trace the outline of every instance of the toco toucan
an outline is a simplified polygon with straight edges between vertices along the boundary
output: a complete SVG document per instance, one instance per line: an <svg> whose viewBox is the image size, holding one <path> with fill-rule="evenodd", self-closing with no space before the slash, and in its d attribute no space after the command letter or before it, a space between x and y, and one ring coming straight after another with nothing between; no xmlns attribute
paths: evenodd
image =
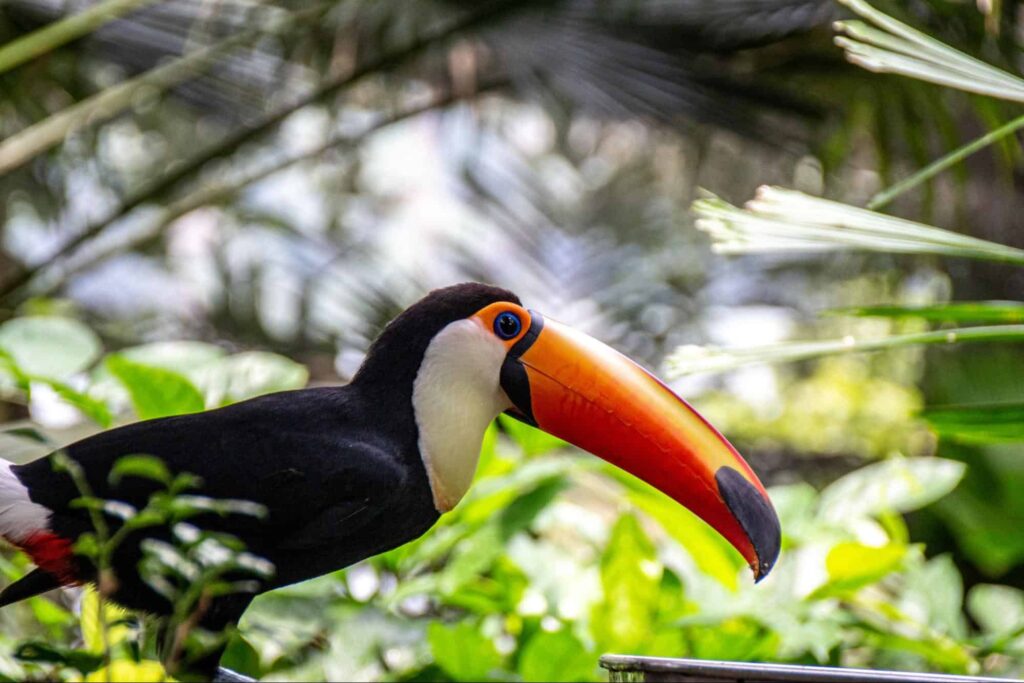
<svg viewBox="0 0 1024 683"><path fill-rule="evenodd" d="M264 518L236 515L204 519L204 529L235 534L249 551L274 563L274 575L258 582L259 593L335 571L419 537L461 500L472 482L485 429L503 411L594 454L648 482L706 521L742 554L759 580L770 571L780 550L780 524L761 482L728 441L691 407L646 370L599 341L522 306L514 294L498 287L469 283L436 290L395 318L377 339L349 385L274 393L207 412L138 422L89 437L62 450L81 467L93 496L144 507L154 484L136 475L112 483L109 472L121 456L143 453L161 458L172 473L191 473L201 478L200 495L254 501L269 511ZM30 555L38 569L0 593L0 606L63 585L95 581L96 567L73 550L76 539L93 528L88 509L71 503L82 494L65 469L54 469L54 455L23 465L0 464L0 535ZM132 534L113 554L113 600L129 608L162 615L170 605L139 576L140 542L157 530L143 530ZM237 622L256 594L234 594L215 599L201 616L204 627L218 630Z"/></svg>

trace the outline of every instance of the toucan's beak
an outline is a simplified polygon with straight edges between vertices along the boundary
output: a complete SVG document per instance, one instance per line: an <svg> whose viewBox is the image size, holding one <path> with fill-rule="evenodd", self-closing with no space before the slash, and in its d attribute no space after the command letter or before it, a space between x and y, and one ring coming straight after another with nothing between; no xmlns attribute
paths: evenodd
<svg viewBox="0 0 1024 683"><path fill-rule="evenodd" d="M510 348L501 371L501 385L516 408L511 413L635 475L665 493L707 522L732 544L750 564L757 581L766 576L776 561L780 547L779 521L761 482L731 444L689 405L638 364L595 339L532 311L529 331Z"/></svg>

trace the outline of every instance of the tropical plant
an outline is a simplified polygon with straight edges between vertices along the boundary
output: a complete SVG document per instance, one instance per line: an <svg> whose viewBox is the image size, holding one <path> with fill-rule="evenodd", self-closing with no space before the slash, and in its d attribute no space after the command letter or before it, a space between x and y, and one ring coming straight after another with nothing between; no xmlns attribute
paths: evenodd
<svg viewBox="0 0 1024 683"><path fill-rule="evenodd" d="M839 251L861 251L947 257L1024 265L1023 250L947 230L778 187L763 187L742 210L712 195L693 203L698 227L710 235L716 252L732 254L792 252L818 254ZM925 345L1014 344L1024 340L1024 326L1019 325L1022 301L958 301L911 305L901 302L842 309L831 313L866 318L918 321L913 332L870 338L846 335L838 339L780 343L767 346L726 349L696 346L681 347L668 359L668 369L677 376L695 372L722 371L753 363L799 361L846 353L908 348ZM852 61L867 68L940 83L947 86L1019 102L1021 79L970 57L898 21L859 0L846 3L867 21L842 22L837 27L845 36L836 39ZM990 481L1005 476L1011 488L1018 482L1011 469L977 448L1020 442L1022 437L1020 390L1008 387L1008 399L994 403L990 400L927 407L920 415L942 439L941 451L980 465L978 476ZM1000 575L1024 557L1022 544L1012 540L993 556L965 539L983 518L1019 520L1024 511L980 481L974 481L944 512L967 552L986 574ZM876 209L929 181L985 147L1015 134L1024 119L1019 119L947 154L866 202ZM986 380L977 376L973 384L983 394ZM963 525L954 520L966 515L973 521Z"/></svg>
<svg viewBox="0 0 1024 683"><path fill-rule="evenodd" d="M486 434L477 481L467 498L423 539L344 571L260 597L233 639L224 663L250 675L295 678L598 680L597 655L609 651L713 658L908 667L940 671L1018 673L1024 638L1011 610L1024 609L1024 593L1006 586L977 585L966 596L956 567L945 555L930 559L910 538L901 516L941 498L956 486L967 468L960 462L930 457L893 459L856 470L818 492L806 484L773 487L770 492L784 522L784 552L776 573L755 588L740 557L696 517L641 482L517 421L503 419ZM227 356L214 347L186 342L124 350L97 364L100 351L86 328L68 318L26 317L0 325L0 345L11 360L7 377L27 376L32 363L69 372L45 381L77 383L80 389L60 399L95 413L98 402L116 416L131 404L136 414L171 414L304 382L301 370L281 358ZM156 628L103 605L92 591L74 612L61 597L43 596L4 611L2 674L10 678L87 676L87 680L153 680L165 675L154 659ZM156 548L147 563L152 581L170 590L186 615L202 587L216 588L219 574L236 560L203 569L201 543L228 544L223 557L238 558L228 539L206 539L179 523L178 546ZM125 510L117 502L85 500L93 509L114 510L131 524L149 523L171 509L186 513L202 500L171 495L160 498L144 510ZM189 482L171 482L158 461L138 456L121 462L115 476L149 476L170 486L172 495ZM37 423L7 428L5 436L38 451L48 430ZM8 577L23 571L24 559L8 555L3 568ZM8 385L11 398L45 385L35 378L26 386ZM95 553L116 540L96 535ZM46 349L34 342L43 334L54 343ZM178 584L180 577L194 574L202 581ZM963 613L965 604L978 628L970 626Z"/></svg>

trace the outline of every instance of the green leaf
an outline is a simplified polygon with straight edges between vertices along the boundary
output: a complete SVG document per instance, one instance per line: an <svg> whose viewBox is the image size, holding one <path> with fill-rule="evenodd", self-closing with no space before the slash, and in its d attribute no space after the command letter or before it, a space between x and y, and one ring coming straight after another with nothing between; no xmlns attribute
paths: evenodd
<svg viewBox="0 0 1024 683"><path fill-rule="evenodd" d="M592 615L592 631L599 650L637 653L645 652L653 634L653 622L657 612L662 568L657 559L654 546L644 533L635 515L622 515L613 528L609 541L602 556L600 569L604 598L594 609Z"/></svg>
<svg viewBox="0 0 1024 683"><path fill-rule="evenodd" d="M502 413L498 418L498 422L505 434L515 442L527 457L531 457L546 454L559 449L569 447L566 442L539 429Z"/></svg>
<svg viewBox="0 0 1024 683"><path fill-rule="evenodd" d="M508 505L505 510L501 512L498 522L503 540L507 541L516 533L530 527L539 514L555 501L559 493L567 487L568 483L564 477L555 477L543 481L532 490L520 495Z"/></svg>
<svg viewBox="0 0 1024 683"><path fill-rule="evenodd" d="M100 340L89 328L74 319L51 316L33 316L12 319L0 325L0 348L9 353L22 373L45 378L61 379L85 370L98 358L101 348Z"/></svg>
<svg viewBox="0 0 1024 683"><path fill-rule="evenodd" d="M878 547L869 546L854 542L844 542L836 545L829 552L826 558L826 568L829 578L828 582L814 592L812 598L818 598L849 593L876 582L887 575L899 569L907 552L907 546L896 544Z"/></svg>
<svg viewBox="0 0 1024 683"><path fill-rule="evenodd" d="M859 518L875 516L887 512L906 512L923 507L946 495L956 487L966 472L966 465L958 461L929 457L915 458L895 458L861 468L837 480L821 492L820 505L822 517L827 521L844 526Z"/></svg>
<svg viewBox="0 0 1024 683"><path fill-rule="evenodd" d="M500 528L495 524L487 524L476 532L462 539L451 559L440 576L440 588L443 594L451 596L485 572L504 551L504 545Z"/></svg>
<svg viewBox="0 0 1024 683"><path fill-rule="evenodd" d="M939 436L953 439L957 441L980 444L1024 441L1024 403L1005 403L929 408L921 413L921 417L926 420Z"/></svg>
<svg viewBox="0 0 1024 683"><path fill-rule="evenodd" d="M308 382L308 371L306 367L283 356L268 352L252 351L237 354L206 365L195 376L195 382L203 389L211 404L222 405L243 400L267 393L302 388Z"/></svg>
<svg viewBox="0 0 1024 683"><path fill-rule="evenodd" d="M912 653L924 658L930 667L958 674L970 673L977 668L977 664L966 647L949 638L940 636L934 637L923 637L918 634L912 636L891 632L866 630L865 643L872 648L892 650L892 651Z"/></svg>
<svg viewBox="0 0 1024 683"><path fill-rule="evenodd" d="M126 348L119 351L119 355L138 363L170 370L194 378L193 373L207 365L218 361L227 355L225 350L212 344L196 341L181 340L179 341L157 342Z"/></svg>
<svg viewBox="0 0 1024 683"><path fill-rule="evenodd" d="M105 361L106 367L125 387L129 392L134 408L140 419L147 419L202 411L205 406L203 397L193 384L180 374L164 369L137 363L119 355L111 355Z"/></svg>
<svg viewBox="0 0 1024 683"><path fill-rule="evenodd" d="M109 665L91 673L85 678L86 683L162 683L170 678L159 661L145 660L137 662L130 660L122 659L113 661Z"/></svg>
<svg viewBox="0 0 1024 683"><path fill-rule="evenodd" d="M949 555L942 555L922 564L914 564L904 577L903 594L899 603L900 609L920 623L925 623L936 632L961 639L966 635L966 624L962 613L964 597L964 586L960 572Z"/></svg>
<svg viewBox="0 0 1024 683"><path fill-rule="evenodd" d="M1024 591L1010 586L987 584L978 584L969 591L967 598L967 608L971 616L975 620L985 633L996 635L1012 634L1024 627Z"/></svg>
<svg viewBox="0 0 1024 683"><path fill-rule="evenodd" d="M464 621L451 626L436 621L429 624L427 631L427 639L436 664L457 681L479 681L493 679L495 671L500 669L504 660L492 640L483 634L475 624L469 621Z"/></svg>
<svg viewBox="0 0 1024 683"><path fill-rule="evenodd" d="M661 525L664 530L688 552L699 569L731 590L738 589L739 570L746 564L741 555L719 534L702 520L675 501L644 484L636 487L629 495L630 501Z"/></svg>
<svg viewBox="0 0 1024 683"><path fill-rule="evenodd" d="M564 681L579 681L594 680L596 672L596 656L587 651L582 644L567 627L555 632L539 631L526 643L520 654L518 668L522 680L527 682Z"/></svg>
<svg viewBox="0 0 1024 683"><path fill-rule="evenodd" d="M130 617L129 613L109 601L100 602L98 593L93 586L87 586L84 591L80 607L80 627L85 649L92 653L102 654L104 650L104 640L99 610L103 610L103 621L107 624L106 645L111 646L127 639L132 634L130 629L124 622Z"/></svg>
<svg viewBox="0 0 1024 683"><path fill-rule="evenodd" d="M231 637L220 661L220 666L250 677L259 678L264 674L259 653L250 642L236 632Z"/></svg>
<svg viewBox="0 0 1024 683"><path fill-rule="evenodd" d="M916 318L936 322L960 323L964 322L987 323L1024 323L1024 302L1012 301L980 301L976 302L954 302L915 306L884 305L850 308L830 309L829 314L865 317L905 318Z"/></svg>
<svg viewBox="0 0 1024 683"><path fill-rule="evenodd" d="M63 400L79 410L90 419L101 427L106 428L110 427L113 422L113 417L105 402L94 398L84 393L80 392L61 382L40 377L32 377L32 381L39 381L49 386Z"/></svg>
<svg viewBox="0 0 1024 683"><path fill-rule="evenodd" d="M170 486L173 478L165 463L158 457L146 455L127 455L119 458L114 464L108 476L109 483L116 486L126 476L142 477Z"/></svg>
<svg viewBox="0 0 1024 683"><path fill-rule="evenodd" d="M696 658L735 661L770 661L778 658L780 635L751 617L736 617L714 624L712 628L704 624L685 627L686 638L691 650L690 655Z"/></svg>

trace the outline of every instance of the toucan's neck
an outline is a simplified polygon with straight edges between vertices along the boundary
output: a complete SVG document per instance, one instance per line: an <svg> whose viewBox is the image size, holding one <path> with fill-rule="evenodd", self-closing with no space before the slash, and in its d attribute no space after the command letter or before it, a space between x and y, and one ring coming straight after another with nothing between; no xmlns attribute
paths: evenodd
<svg viewBox="0 0 1024 683"><path fill-rule="evenodd" d="M435 506L441 513L452 509L467 492L475 473L484 434L488 426L500 412L511 406L499 383L500 369L505 356L505 347L474 320L465 319L451 323L434 337L427 349L413 386L412 402L419 433L418 446L430 480Z"/></svg>
<svg viewBox="0 0 1024 683"><path fill-rule="evenodd" d="M400 425L410 424L415 434L415 448L427 473L435 506L438 511L445 512L454 507L467 491L474 476L484 433L497 414L510 405L499 383L500 369L506 349L491 333L469 318L450 322L426 340L407 335L395 335L389 328L376 343L353 381L354 388L361 393L374 415L407 433Z"/></svg>

